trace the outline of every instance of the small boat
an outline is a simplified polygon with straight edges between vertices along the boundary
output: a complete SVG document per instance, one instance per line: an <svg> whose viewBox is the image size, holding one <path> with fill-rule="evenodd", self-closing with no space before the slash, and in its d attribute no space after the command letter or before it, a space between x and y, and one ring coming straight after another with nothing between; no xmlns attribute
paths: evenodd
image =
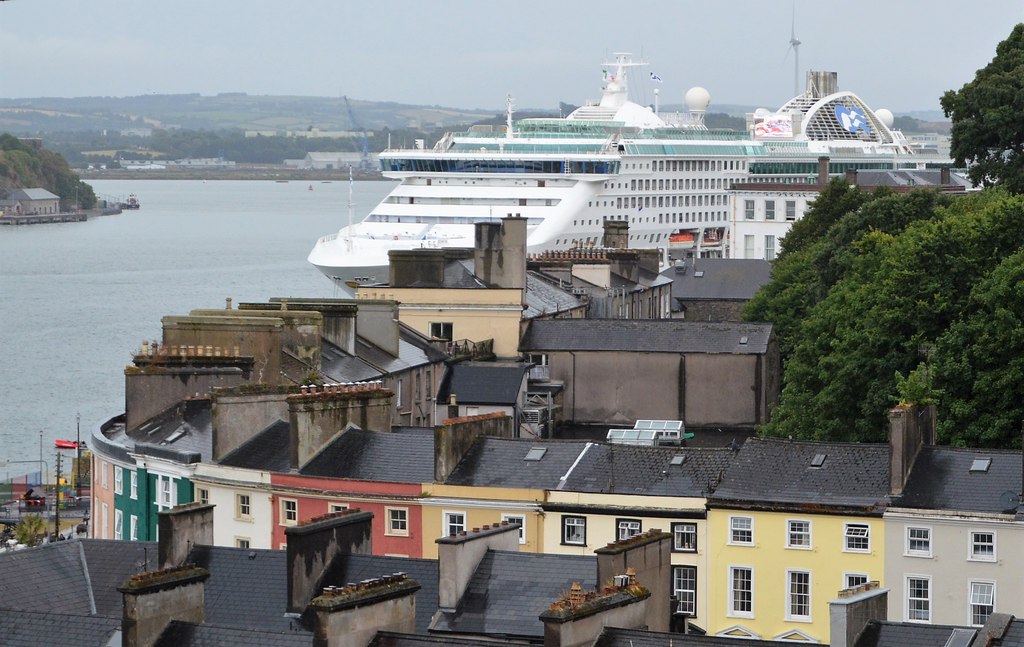
<svg viewBox="0 0 1024 647"><path fill-rule="evenodd" d="M308 190L311 191L313 191L313 185L311 184L308 185Z"/></svg>
<svg viewBox="0 0 1024 647"><path fill-rule="evenodd" d="M78 442L71 440L58 439L54 441L55 448L60 449L76 449L80 448L85 449L86 445L85 441Z"/></svg>
<svg viewBox="0 0 1024 647"><path fill-rule="evenodd" d="M141 205L140 204L136 195L134 193L129 195L126 201L120 203L119 206L123 209L139 209Z"/></svg>

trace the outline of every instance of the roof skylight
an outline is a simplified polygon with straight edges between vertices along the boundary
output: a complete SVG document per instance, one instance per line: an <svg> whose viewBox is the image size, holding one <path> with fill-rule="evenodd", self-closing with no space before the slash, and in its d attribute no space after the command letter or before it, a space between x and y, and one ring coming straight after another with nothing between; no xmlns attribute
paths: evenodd
<svg viewBox="0 0 1024 647"><path fill-rule="evenodd" d="M529 451L525 456L523 460L526 461L540 461L546 453L547 448L543 447L532 447Z"/></svg>
<svg viewBox="0 0 1024 647"><path fill-rule="evenodd" d="M982 458L975 458L972 463L969 470L971 472L987 472L990 466L991 462L991 458L984 457Z"/></svg>

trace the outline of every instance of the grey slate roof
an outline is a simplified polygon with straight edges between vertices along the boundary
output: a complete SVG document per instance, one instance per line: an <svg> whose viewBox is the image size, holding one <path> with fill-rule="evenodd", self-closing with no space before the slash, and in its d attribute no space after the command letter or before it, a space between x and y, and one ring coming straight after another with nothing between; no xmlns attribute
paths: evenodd
<svg viewBox="0 0 1024 647"><path fill-rule="evenodd" d="M459 404L487 404L512 406L517 402L531 364L527 363L499 362L461 362L451 366L438 392L438 401L446 402L453 393Z"/></svg>
<svg viewBox="0 0 1024 647"><path fill-rule="evenodd" d="M850 507L880 512L889 491L889 464L890 450L887 444L802 442L756 438L749 438L740 449L710 501L725 503L744 502L770 504L818 504L830 506ZM820 468L812 467L811 462L817 454L825 454L825 460Z"/></svg>
<svg viewBox="0 0 1024 647"><path fill-rule="evenodd" d="M205 584L206 621L217 625L274 631L289 631L304 630L298 623L283 616L287 605L287 551L276 550L255 550L227 547L195 546L189 555L189 561L208 570L210 575ZM248 558L251 553L255 559Z"/></svg>
<svg viewBox="0 0 1024 647"><path fill-rule="evenodd" d="M286 472L290 469L289 458L289 452L284 450L290 445L290 431L289 422L278 420L223 457L218 463L222 465L241 468L282 472Z"/></svg>
<svg viewBox="0 0 1024 647"><path fill-rule="evenodd" d="M931 625L915 623L905 623L869 620L862 631L856 638L851 647L940 647L945 645L954 632L975 631L971 629L944 625Z"/></svg>
<svg viewBox="0 0 1024 647"><path fill-rule="evenodd" d="M119 635L121 618L101 617L42 611L32 611L0 609L0 644L16 647L42 646L56 644L73 645L77 647L97 647L122 644Z"/></svg>
<svg viewBox="0 0 1024 647"><path fill-rule="evenodd" d="M173 460L183 460L197 453L203 462L212 462L212 435L211 404L208 399L181 400L153 417L138 428L126 432L123 424L113 426L105 435L105 440L114 445L120 445L130 450L157 455Z"/></svg>
<svg viewBox="0 0 1024 647"><path fill-rule="evenodd" d="M585 589L594 589L596 585L596 558L588 557L497 551L487 551L471 578L459 608L453 613L440 612L431 631L470 634L491 634L540 638L544 632L539 616L564 591L569 589L573 582L580 582Z"/></svg>
<svg viewBox="0 0 1024 647"><path fill-rule="evenodd" d="M523 314L523 319L532 319L542 315L568 311L580 307L583 303L580 298L544 279L536 272L528 271L526 277L526 290L524 294L524 304L526 308Z"/></svg>
<svg viewBox="0 0 1024 647"><path fill-rule="evenodd" d="M560 489L567 491L693 497L706 496L712 484L720 479L735 455L731 449L649 447L606 444L596 444L588 448ZM672 465L671 460L677 455L686 457L682 465Z"/></svg>
<svg viewBox="0 0 1024 647"><path fill-rule="evenodd" d="M1021 451L963 449L948 447L926 446L921 448L901 497L897 503L900 507L996 513L1013 513L1017 505L1016 495L1020 492L1022 480ZM986 472L971 472L970 467L975 458L989 458L992 462Z"/></svg>
<svg viewBox="0 0 1024 647"><path fill-rule="evenodd" d="M739 639L728 637L711 636L692 634L662 633L636 629L628 629L609 627L605 627L598 639L594 642L593 647L667 647L671 645L678 645L684 647L779 647L790 643L776 641Z"/></svg>
<svg viewBox="0 0 1024 647"><path fill-rule="evenodd" d="M350 355L337 346L325 340L321 344L321 372L330 379L339 382L351 382L378 379L388 374L398 373L416 367L440 361L444 358L444 353L434 347L420 334L407 326L399 324L399 349L397 357L357 337L355 344L355 355Z"/></svg>
<svg viewBox="0 0 1024 647"><path fill-rule="evenodd" d="M312 643L311 633L281 632L274 632L244 628L216 626L208 623L196 624L172 621L167 627L155 643L155 647L178 647L185 645L192 647L249 647L256 645L263 647L309 647Z"/></svg>
<svg viewBox="0 0 1024 647"><path fill-rule="evenodd" d="M673 267L662 272L661 276L672 280L672 299L697 300L749 300L764 285L770 280L771 265L769 261L758 259L701 259L685 266L685 272L679 272Z"/></svg>
<svg viewBox="0 0 1024 647"><path fill-rule="evenodd" d="M675 319L647 320L594 319L531 320L519 347L524 352L585 351L616 351L694 353L760 354L766 352L772 329L771 324L734 322L700 322ZM743 337L748 341L741 344Z"/></svg>
<svg viewBox="0 0 1024 647"><path fill-rule="evenodd" d="M16 200L52 200L60 197L42 188L27 188L13 190L10 195L11 199Z"/></svg>
<svg viewBox="0 0 1024 647"><path fill-rule="evenodd" d="M422 647L455 645L465 647L495 647L503 643L492 640L448 636L416 635L390 632L378 632L374 639L369 643L368 647Z"/></svg>
<svg viewBox="0 0 1024 647"><path fill-rule="evenodd" d="M315 456L299 469L299 473L308 476L314 476L400 483L413 483L432 482L434 477L434 437L432 432L425 433L415 429L384 432L362 430L353 428L348 430L323 447Z"/></svg>
<svg viewBox="0 0 1024 647"><path fill-rule="evenodd" d="M445 481L450 485L547 489L556 489L561 479L569 470L588 443L584 441L534 441L522 439L505 439L482 437L477 440ZM535 447L547 449L540 460L528 461L523 458Z"/></svg>

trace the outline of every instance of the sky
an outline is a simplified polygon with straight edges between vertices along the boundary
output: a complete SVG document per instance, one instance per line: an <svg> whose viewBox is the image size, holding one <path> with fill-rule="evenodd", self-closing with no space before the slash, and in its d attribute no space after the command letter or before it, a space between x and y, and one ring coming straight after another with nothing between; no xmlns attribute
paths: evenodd
<svg viewBox="0 0 1024 647"><path fill-rule="evenodd" d="M556 108L560 101L577 105L600 98L602 64L615 52L628 52L650 63L643 74L632 77L631 96L641 104L653 104L655 84L647 77L651 71L663 80L657 86L660 104L678 104L689 87L702 86L710 92L712 112L716 103L777 108L794 95L795 58L789 43L793 33L799 41L799 88L802 93L807 69L837 71L840 89L854 92L873 108L887 108L897 113L938 109L942 92L958 89L993 58L996 47L1024 17L1024 0L866 0L841 2L821 0L517 0L509 3L480 0L295 0L291 2L260 0L0 0L0 98L119 96L154 94L243 92L254 95L347 96L351 99L501 111L509 93L519 109Z"/></svg>

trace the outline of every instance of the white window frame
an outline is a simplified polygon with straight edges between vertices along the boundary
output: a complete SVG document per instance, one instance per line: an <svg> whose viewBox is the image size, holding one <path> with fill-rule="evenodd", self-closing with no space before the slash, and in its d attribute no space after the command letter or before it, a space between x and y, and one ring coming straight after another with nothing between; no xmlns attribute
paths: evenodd
<svg viewBox="0 0 1024 647"><path fill-rule="evenodd" d="M240 548L245 549L251 548L251 539L247 537L235 536L234 539L234 544L236 548Z"/></svg>
<svg viewBox="0 0 1024 647"><path fill-rule="evenodd" d="M673 540L673 552L697 553L698 549L697 526L695 522L676 522L671 525ZM692 547L686 547L680 544L679 539L684 535L692 537Z"/></svg>
<svg viewBox="0 0 1024 647"><path fill-rule="evenodd" d="M641 520L637 518L616 518L616 541L622 541L627 540L643 533L643 525Z"/></svg>
<svg viewBox="0 0 1024 647"><path fill-rule="evenodd" d="M968 532L968 561L994 562L997 561L997 539L995 530L977 529L970 529ZM991 536L991 540L992 555L979 554L976 549L981 544L975 540L977 534L986 534Z"/></svg>
<svg viewBox="0 0 1024 647"><path fill-rule="evenodd" d="M587 519L585 516L573 515L563 515L561 519L561 529L562 539L561 543L564 545L577 546L587 546ZM582 537L582 541L568 541L566 529L570 526L581 531Z"/></svg>
<svg viewBox="0 0 1024 647"><path fill-rule="evenodd" d="M209 504L209 489L200 487L195 487L195 498L196 502L203 504Z"/></svg>
<svg viewBox="0 0 1024 647"><path fill-rule="evenodd" d="M744 220L755 220L755 201L752 199L744 199Z"/></svg>
<svg viewBox="0 0 1024 647"><path fill-rule="evenodd" d="M517 522L521 524L519 530L519 544L523 545L526 544L526 514L501 514L501 521Z"/></svg>
<svg viewBox="0 0 1024 647"><path fill-rule="evenodd" d="M871 525L867 523L844 523L843 546L843 552L862 553L870 553L872 544L871 539ZM851 539L863 539L866 544L866 548L855 547L851 547ZM852 535L850 531L854 529L858 530L863 528L865 531L863 537L856 534Z"/></svg>
<svg viewBox="0 0 1024 647"><path fill-rule="evenodd" d="M697 570L697 566L691 565L671 565L672 583L671 593L676 596L677 600L676 613L684 613L692 617L697 616L697 591L698 585ZM692 578L684 578L680 577L683 572L692 573ZM682 583L692 584L692 588L687 588L680 586ZM682 592L688 594L685 599L681 596Z"/></svg>
<svg viewBox="0 0 1024 647"><path fill-rule="evenodd" d="M171 476L156 474L155 481L156 499L154 503L158 510L163 510L171 508L177 505L176 494L175 479Z"/></svg>
<svg viewBox="0 0 1024 647"><path fill-rule="evenodd" d="M776 212L775 208L776 204L775 200L765 200L765 220L775 220L775 216Z"/></svg>
<svg viewBox="0 0 1024 647"><path fill-rule="evenodd" d="M108 480L108 466L109 464L105 461L101 461L101 485L104 490L109 489Z"/></svg>
<svg viewBox="0 0 1024 647"><path fill-rule="evenodd" d="M764 235L765 245L765 251L764 260L771 261L775 259L777 254L776 247L777 237L773 234Z"/></svg>
<svg viewBox="0 0 1024 647"><path fill-rule="evenodd" d="M731 565L728 567L727 606L727 617L754 618L755 603L754 570L752 566L744 565ZM749 611L736 609L736 599L735 595L737 591L734 587L736 571L743 570L749 574Z"/></svg>
<svg viewBox="0 0 1024 647"><path fill-rule="evenodd" d="M130 517L130 541L138 541L138 516L133 514Z"/></svg>
<svg viewBox="0 0 1024 647"><path fill-rule="evenodd" d="M235 493L235 520L252 522L252 499L251 494L245 493ZM248 510L244 512L243 508L247 508Z"/></svg>
<svg viewBox="0 0 1024 647"><path fill-rule="evenodd" d="M991 580L969 580L968 585L968 595L967 624L971 626L983 626L989 617L995 612L996 606L996 582ZM990 604L984 605L975 602L975 586L985 586L990 587ZM988 611L985 620L979 623L975 622L975 606L988 606Z"/></svg>
<svg viewBox="0 0 1024 647"><path fill-rule="evenodd" d="M130 497L133 501L138 499L138 474L135 469L131 469L129 473L130 487Z"/></svg>
<svg viewBox="0 0 1024 647"><path fill-rule="evenodd" d="M923 558L932 558L932 528L928 526L915 526L907 525L904 531L904 555L908 557ZM919 544L917 547L913 547L915 542ZM926 544L926 548L920 546Z"/></svg>
<svg viewBox="0 0 1024 647"><path fill-rule="evenodd" d="M102 504L102 515L101 538L106 540L108 537L109 515L109 508L108 503L104 502Z"/></svg>
<svg viewBox="0 0 1024 647"><path fill-rule="evenodd" d="M729 517L729 529L728 544L742 546L754 546L754 519L750 516L735 515ZM737 539L737 532L744 533L749 533L749 540ZM746 528L738 527L736 522L743 520L749 523Z"/></svg>
<svg viewBox="0 0 1024 647"><path fill-rule="evenodd" d="M294 526L298 524L298 500L290 498L279 498L279 525L284 526Z"/></svg>
<svg viewBox="0 0 1024 647"><path fill-rule="evenodd" d="M797 569L787 569L786 572L785 618L787 621L800 622L812 622L812 606L813 602L812 575L810 571ZM805 594L794 592L794 577L799 575L806 576L806 584L807 590ZM806 614L793 613L794 604L797 602L797 595L806 595Z"/></svg>
<svg viewBox="0 0 1024 647"><path fill-rule="evenodd" d="M933 602L932 589L932 577L929 575L917 574L906 574L904 577L904 617L907 622L930 624L932 620ZM911 580L919 580L927 583L927 598L916 597L911 599ZM912 600L923 601L926 605L927 618L911 618L911 612Z"/></svg>
<svg viewBox="0 0 1024 647"><path fill-rule="evenodd" d="M409 536L409 509L406 507L390 506L386 506L384 511L385 515L385 536ZM400 513L403 515L400 520L396 519L392 513ZM396 527L399 520L403 527Z"/></svg>
<svg viewBox="0 0 1024 647"><path fill-rule="evenodd" d="M465 531L468 526L468 519L465 511L451 510L442 511L442 530L444 537L450 537L453 533L451 532L452 526L461 526L461 531ZM461 516L461 523L453 523L453 517L457 515ZM458 535L460 531L457 531L453 534Z"/></svg>
<svg viewBox="0 0 1024 647"><path fill-rule="evenodd" d="M848 589L870 581L870 577L867 573L857 572L844 572L843 577L843 589ZM854 584L850 583L852 578L863 578L863 583Z"/></svg>
<svg viewBox="0 0 1024 647"><path fill-rule="evenodd" d="M811 520L794 518L786 520L786 548L800 550L813 550L813 545L812 524ZM794 543L793 540L796 535L806 536L806 543ZM794 531L793 524L806 524L806 531Z"/></svg>
<svg viewBox="0 0 1024 647"><path fill-rule="evenodd" d="M118 465L114 465L114 493L118 495L123 494L123 468Z"/></svg>
<svg viewBox="0 0 1024 647"><path fill-rule="evenodd" d="M349 509L349 505L347 504L335 502L328 502L328 513L335 513L347 510Z"/></svg>
<svg viewBox="0 0 1024 647"><path fill-rule="evenodd" d="M119 509L115 508L114 513L114 540L123 540L123 511Z"/></svg>

